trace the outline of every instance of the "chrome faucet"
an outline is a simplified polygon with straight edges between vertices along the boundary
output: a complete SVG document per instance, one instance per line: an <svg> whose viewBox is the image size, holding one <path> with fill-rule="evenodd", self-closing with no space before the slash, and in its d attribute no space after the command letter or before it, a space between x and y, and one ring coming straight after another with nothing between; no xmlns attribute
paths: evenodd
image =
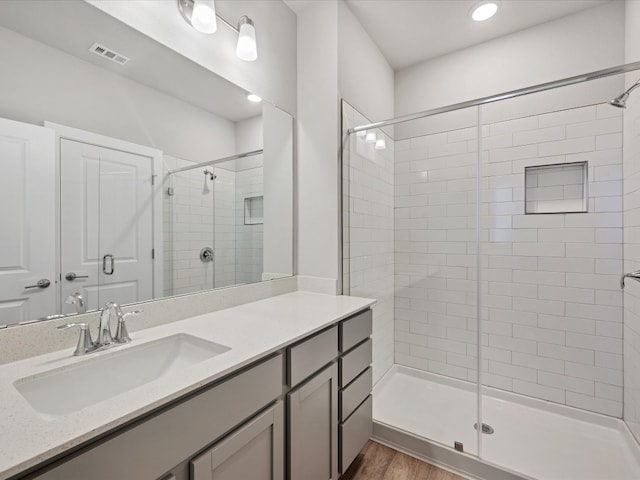
<svg viewBox="0 0 640 480"><path fill-rule="evenodd" d="M86 313L86 305L84 300L82 296L79 292L75 292L66 299L66 303L75 305L76 313L81 314Z"/></svg>
<svg viewBox="0 0 640 480"><path fill-rule="evenodd" d="M131 311L133 312L123 313L119 305L109 301L101 310L99 330L95 344L97 348L109 346L115 344L121 344L130 342L131 338L129 337L125 321L126 317L142 314L141 310ZM115 339L111 334L111 317L114 312L117 320L117 327Z"/></svg>
<svg viewBox="0 0 640 480"><path fill-rule="evenodd" d="M100 311L100 319L98 335L95 341L92 341L87 323L72 323L59 326L58 329L65 329L73 327L80 327L80 336L77 347L73 354L76 356L102 350L118 344L123 344L131 341L127 331L125 320L127 316L138 315L143 312L139 310L126 313L123 313L119 305L113 302L108 302ZM117 319L117 331L114 339L111 329L111 318L114 313Z"/></svg>
<svg viewBox="0 0 640 480"><path fill-rule="evenodd" d="M98 335L96 339L95 343L98 348L114 344L115 343L111 331L111 317L114 312L119 319L123 314L118 304L111 302L109 302L101 309Z"/></svg>

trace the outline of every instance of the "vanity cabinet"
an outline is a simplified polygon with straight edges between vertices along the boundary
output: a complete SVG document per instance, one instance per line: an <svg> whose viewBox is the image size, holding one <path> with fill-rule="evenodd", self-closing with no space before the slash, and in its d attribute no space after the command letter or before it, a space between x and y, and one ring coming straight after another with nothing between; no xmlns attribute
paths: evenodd
<svg viewBox="0 0 640 480"><path fill-rule="evenodd" d="M339 323L339 345L340 349L339 368L339 469L343 474L356 457L372 434L372 370L371 366L372 358L372 310L367 310Z"/></svg>
<svg viewBox="0 0 640 480"><path fill-rule="evenodd" d="M18 478L44 480L73 480L87 478L94 480L245 480L337 480L355 458L372 433L371 311L368 309L291 345L139 419L85 445L35 472Z"/></svg>
<svg viewBox="0 0 640 480"><path fill-rule="evenodd" d="M132 480L170 478L182 479L183 465L195 455L282 396L283 390L283 356L278 354L254 366L183 400L172 404L166 409L152 416L120 430L111 436L96 442L66 459L31 478L39 480L73 480L87 478L94 480ZM238 444L253 434L263 444L258 447L264 451L268 427L263 428L263 434L256 431L265 425L257 421L248 434L238 429L236 439L229 438L218 451L216 458L222 459L226 450L235 448L243 450ZM272 429L269 434L272 442L282 441L277 429ZM250 451L252 447L246 447L245 454L249 458L259 453ZM277 422L277 407L274 408L272 422Z"/></svg>
<svg viewBox="0 0 640 480"><path fill-rule="evenodd" d="M288 382L292 389L287 395L289 480L337 480L338 476L338 371L336 361L338 354L338 336L337 325L326 330L287 349L288 365Z"/></svg>
<svg viewBox="0 0 640 480"><path fill-rule="evenodd" d="M236 480L240 479L263 480L284 480L284 431L283 402L280 401L266 411L240 428L218 443L212 448L190 461L190 480Z"/></svg>
<svg viewBox="0 0 640 480"><path fill-rule="evenodd" d="M330 479L337 480L338 476L337 462L338 444L337 427L338 423L337 398L337 366L334 362L301 386L291 391L288 395L289 423L289 444L290 480L325 480Z"/></svg>
<svg viewBox="0 0 640 480"><path fill-rule="evenodd" d="M335 479L348 468L372 434L372 339L372 311L367 309L310 338L306 339L287 350L288 366L288 383L293 389L287 394L289 480L318 480Z"/></svg>

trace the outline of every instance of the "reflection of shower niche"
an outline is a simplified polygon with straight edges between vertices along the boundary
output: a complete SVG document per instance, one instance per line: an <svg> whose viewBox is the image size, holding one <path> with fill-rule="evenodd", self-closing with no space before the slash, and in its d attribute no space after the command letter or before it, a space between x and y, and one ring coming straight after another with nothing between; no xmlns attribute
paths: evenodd
<svg viewBox="0 0 640 480"><path fill-rule="evenodd" d="M252 225L263 224L263 196L258 196L254 197L249 197L244 199L244 225Z"/></svg>
<svg viewBox="0 0 640 480"><path fill-rule="evenodd" d="M588 167L587 162L570 163L525 167L525 214L570 213L582 213L587 212L588 192Z"/></svg>

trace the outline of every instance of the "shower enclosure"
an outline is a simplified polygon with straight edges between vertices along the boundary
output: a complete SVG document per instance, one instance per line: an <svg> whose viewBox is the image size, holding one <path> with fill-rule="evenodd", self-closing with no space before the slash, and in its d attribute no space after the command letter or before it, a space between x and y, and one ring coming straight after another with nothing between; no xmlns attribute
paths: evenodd
<svg viewBox="0 0 640 480"><path fill-rule="evenodd" d="M263 199L264 191L262 150L237 156L238 158L201 164L165 155L166 174L164 184L164 222L165 296L190 293L215 288L262 281L263 261Z"/></svg>
<svg viewBox="0 0 640 480"><path fill-rule="evenodd" d="M607 102L624 90L623 73L640 67L631 65L499 96L374 124L343 102L343 292L378 299L374 312L374 436L435 462L488 478L595 479L640 479L640 451L623 418L623 296L619 283L623 268L623 113Z"/></svg>

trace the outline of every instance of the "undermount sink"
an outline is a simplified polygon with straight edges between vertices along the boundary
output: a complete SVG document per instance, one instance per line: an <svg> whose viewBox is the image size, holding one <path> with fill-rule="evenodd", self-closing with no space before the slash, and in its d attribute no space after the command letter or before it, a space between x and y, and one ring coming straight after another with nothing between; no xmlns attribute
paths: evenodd
<svg viewBox="0 0 640 480"><path fill-rule="evenodd" d="M180 371L230 350L230 347L211 342L186 334L179 334L155 341L121 350L112 350L85 360L76 364L18 380L13 384L17 390L42 417L50 419L75 412L170 374Z"/></svg>

